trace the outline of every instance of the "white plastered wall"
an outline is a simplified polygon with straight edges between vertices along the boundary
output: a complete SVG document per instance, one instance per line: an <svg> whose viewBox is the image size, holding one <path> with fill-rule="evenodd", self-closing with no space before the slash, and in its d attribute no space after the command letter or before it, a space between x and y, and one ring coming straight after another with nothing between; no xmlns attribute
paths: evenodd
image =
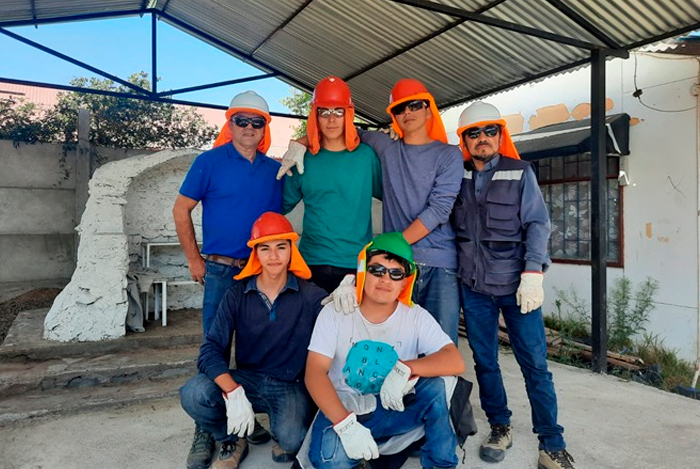
<svg viewBox="0 0 700 469"><path fill-rule="evenodd" d="M44 338L60 341L91 341L117 338L125 335L127 309L126 276L132 263L140 263L140 245L147 239L171 238L175 235L171 212L177 189L187 169L198 152L194 150L167 150L155 154L139 156L106 164L98 169L90 182L88 202L80 224L77 229L80 235L77 266L69 284L56 299L45 320Z"/></svg>

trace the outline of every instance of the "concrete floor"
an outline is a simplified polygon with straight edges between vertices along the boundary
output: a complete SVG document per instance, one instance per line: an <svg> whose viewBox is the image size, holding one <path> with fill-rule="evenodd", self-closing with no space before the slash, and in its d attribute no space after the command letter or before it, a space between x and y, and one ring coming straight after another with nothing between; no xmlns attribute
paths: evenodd
<svg viewBox="0 0 700 469"><path fill-rule="evenodd" d="M576 468L624 468L647 469L700 467L700 402L632 382L625 382L613 377L592 374L588 371L551 363L559 400L560 422L566 429L565 435L570 452L576 460ZM7 427L0 427L0 466L4 469L101 469L184 468L193 426L176 399L170 399L127 407L34 421L27 421ZM524 469L537 467L537 438L531 431L530 413L520 373L511 353L503 352L501 361L515 428L514 444L504 461L497 465L484 463L478 459L478 446L486 434L487 425L483 414L479 408L475 411L480 432L466 443L466 461L459 468L479 468ZM289 468L290 464L276 464L270 460L270 443L259 447L252 447L249 456L242 465L242 469ZM419 469L418 459L410 459L404 468ZM469 357L467 378L474 381L473 366ZM465 341L461 340L461 348L465 356L470 357ZM478 408L478 398L473 397L473 402Z"/></svg>

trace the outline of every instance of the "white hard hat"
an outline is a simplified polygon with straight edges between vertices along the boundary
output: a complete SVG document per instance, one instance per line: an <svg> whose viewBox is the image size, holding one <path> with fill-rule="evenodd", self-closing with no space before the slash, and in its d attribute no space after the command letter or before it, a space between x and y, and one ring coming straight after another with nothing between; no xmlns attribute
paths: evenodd
<svg viewBox="0 0 700 469"><path fill-rule="evenodd" d="M264 115L269 116L269 108L267 102L262 97L252 90L249 90L238 94L232 98L228 110L240 108L260 111Z"/></svg>
<svg viewBox="0 0 700 469"><path fill-rule="evenodd" d="M471 126L477 123L487 121L497 121L501 119L501 114L495 106L481 101L477 101L463 110L460 116L458 128L463 129Z"/></svg>

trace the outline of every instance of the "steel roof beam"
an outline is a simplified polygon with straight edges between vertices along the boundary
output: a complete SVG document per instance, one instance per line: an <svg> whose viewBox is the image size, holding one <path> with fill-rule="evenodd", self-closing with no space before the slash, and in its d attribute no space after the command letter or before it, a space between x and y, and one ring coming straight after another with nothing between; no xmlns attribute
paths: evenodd
<svg viewBox="0 0 700 469"><path fill-rule="evenodd" d="M407 52L464 23L469 20L464 19L460 19L438 30L433 33L418 40L360 69L344 77L344 81L348 81L375 68L380 65ZM507 0L497 0L477 10L477 13L481 13L502 3Z"/></svg>
<svg viewBox="0 0 700 469"><path fill-rule="evenodd" d="M251 53L253 55L268 41L279 31L281 30L302 12L313 0L308 0L303 4L277 27L255 47Z"/></svg>
<svg viewBox="0 0 700 469"><path fill-rule="evenodd" d="M36 24L37 17L36 14L36 7L35 0L31 0L30 5L31 5L32 17L32 18L35 28L39 29L38 28L38 24Z"/></svg>
<svg viewBox="0 0 700 469"><path fill-rule="evenodd" d="M610 55L625 58L629 56L627 50L615 49L609 49L593 43L564 36L518 24L489 17L461 9L424 0L390 0L396 3L404 4L410 6L463 19L514 32L583 49L590 51L595 50L604 50L605 55Z"/></svg>
<svg viewBox="0 0 700 469"><path fill-rule="evenodd" d="M128 16L139 16L143 14L144 10L125 10L123 11L109 11L85 14L45 18L32 20L0 21L0 27L13 27L37 25L90 20L116 18Z"/></svg>
<svg viewBox="0 0 700 469"><path fill-rule="evenodd" d="M141 95L88 88L79 87L68 85L64 85L15 79L0 77L0 82L4 82L19 85L34 86L81 93L91 94L144 101L190 106L220 110L226 110L228 106L166 98L150 95ZM301 116L292 114L273 112L269 115L279 117L286 117L296 119L307 119L307 116Z"/></svg>
<svg viewBox="0 0 700 469"><path fill-rule="evenodd" d="M149 94L151 92L140 87L111 74L78 60L47 47L0 27L0 33L44 52L80 67L118 83L139 93Z"/></svg>
<svg viewBox="0 0 700 469"><path fill-rule="evenodd" d="M610 37L598 28L597 28L582 16L560 0L546 0L549 4L573 21L579 26L588 32L602 42L611 49L621 49L620 45Z"/></svg>
<svg viewBox="0 0 700 469"><path fill-rule="evenodd" d="M207 89L241 83L259 80L276 77L277 73L270 73L237 79L202 85L165 91L156 94L159 96L168 96Z"/></svg>

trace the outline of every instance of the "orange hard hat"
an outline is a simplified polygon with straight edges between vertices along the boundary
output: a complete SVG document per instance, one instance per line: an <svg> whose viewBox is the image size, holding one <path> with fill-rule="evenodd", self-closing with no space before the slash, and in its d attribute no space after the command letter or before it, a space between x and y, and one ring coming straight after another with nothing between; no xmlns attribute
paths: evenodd
<svg viewBox="0 0 700 469"><path fill-rule="evenodd" d="M294 241L298 240L298 235L294 230L290 222L283 215L273 212L264 212L254 223L251 230L251 237L247 244L252 250L245 266L234 278L238 280L262 273L262 266L257 256L255 246L269 241L278 240L290 240L291 254L288 270L300 278L307 279L311 277L311 272L300 253Z"/></svg>
<svg viewBox="0 0 700 469"><path fill-rule="evenodd" d="M428 108L432 118L428 123L428 133L431 139L442 141L444 144L448 142L447 137L441 117L434 98L428 91L426 87L419 80L410 78L399 79L392 90L389 97L389 106L385 109L392 119L392 127L399 137L403 139L403 132L400 128L396 118L390 110L399 104L416 100L421 100L428 103Z"/></svg>
<svg viewBox="0 0 700 469"><path fill-rule="evenodd" d="M251 230L251 237L247 244L251 247L267 240L278 238L291 239L290 234L294 234L293 239L297 238L296 234L290 222L281 214L273 212L264 212L254 223Z"/></svg>
<svg viewBox="0 0 700 469"><path fill-rule="evenodd" d="M418 94L428 93L427 89L418 79L406 78L398 81L393 88L390 95L389 104L398 104L396 102Z"/></svg>
<svg viewBox="0 0 700 469"><path fill-rule="evenodd" d="M323 79L319 82L314 90L313 97L313 104L318 107L332 108L333 107L353 107L351 96L351 92L347 84L340 78L336 76L330 76Z"/></svg>

